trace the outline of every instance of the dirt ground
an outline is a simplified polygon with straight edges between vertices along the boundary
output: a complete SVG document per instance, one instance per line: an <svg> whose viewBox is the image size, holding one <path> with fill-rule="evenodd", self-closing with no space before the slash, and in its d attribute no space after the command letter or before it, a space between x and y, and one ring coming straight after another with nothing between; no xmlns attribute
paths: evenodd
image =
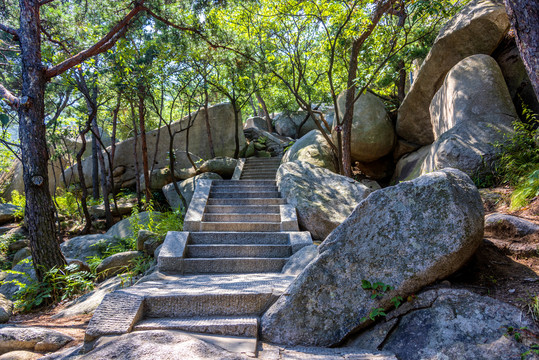
<svg viewBox="0 0 539 360"><path fill-rule="evenodd" d="M514 305L531 314L531 304L534 297L539 295L539 233L533 234L525 237L517 238L507 234L501 238L495 238L486 232L484 242L467 265L447 279L443 281L444 285L450 285L457 288L465 288L483 295L489 296ZM14 315L8 323L26 326L32 326L45 327L59 331L74 337L75 341L67 346L74 346L80 344L83 340L86 327L92 315L86 315L63 319L53 319L52 316L63 308L66 304L60 304L54 308L28 314ZM518 216L539 224L539 196L527 207L516 212L509 211L509 200L511 189L505 188L481 189L486 215L495 212L499 212ZM519 251L513 251L515 247Z"/></svg>

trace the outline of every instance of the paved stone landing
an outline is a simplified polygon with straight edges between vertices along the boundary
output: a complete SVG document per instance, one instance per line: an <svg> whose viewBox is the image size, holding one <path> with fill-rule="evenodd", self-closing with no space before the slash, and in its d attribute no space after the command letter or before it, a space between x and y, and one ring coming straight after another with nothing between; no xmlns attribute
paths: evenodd
<svg viewBox="0 0 539 360"><path fill-rule="evenodd" d="M299 231L295 209L281 198L275 182L275 176L281 158L239 160L233 180L199 180L184 222L184 231L168 233L158 258L159 273L149 281L107 295L96 311L87 328L85 341L91 341L103 335L116 335L134 331L168 329L246 339L245 343L253 345L249 352L255 353L259 328L259 318L286 289L296 277L280 273L289 257L303 247L313 243L309 233Z"/></svg>

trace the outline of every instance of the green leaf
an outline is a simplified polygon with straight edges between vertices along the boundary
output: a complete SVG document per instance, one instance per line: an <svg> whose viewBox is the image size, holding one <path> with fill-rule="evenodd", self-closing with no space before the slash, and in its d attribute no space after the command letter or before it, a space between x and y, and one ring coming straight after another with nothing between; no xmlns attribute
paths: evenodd
<svg viewBox="0 0 539 360"><path fill-rule="evenodd" d="M0 123L1 123L3 127L4 126L8 125L8 124L10 120L8 115L6 114L0 114Z"/></svg>

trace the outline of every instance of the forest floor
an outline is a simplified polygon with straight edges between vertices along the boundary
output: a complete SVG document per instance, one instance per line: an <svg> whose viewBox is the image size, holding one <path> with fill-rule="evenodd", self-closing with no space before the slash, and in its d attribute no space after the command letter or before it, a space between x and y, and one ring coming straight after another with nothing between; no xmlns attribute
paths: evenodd
<svg viewBox="0 0 539 360"><path fill-rule="evenodd" d="M486 233L484 242L468 264L452 276L433 286L450 286L454 288L464 288L480 294L489 296L511 304L534 316L533 310L534 298L539 295L539 233L517 238L507 234L501 238L495 238ZM82 344L84 337L84 332L92 315L82 315L69 318L55 319L52 316L64 308L67 303L63 303L51 308L31 313L14 315L8 323L22 326L44 327L62 332L76 339L68 347ZM507 188L481 189L486 215L496 212L514 215L539 224L539 198L537 198L527 207L518 211L509 211L509 202L511 189ZM536 311L539 311L539 303L537 303ZM516 248L517 252L507 249Z"/></svg>

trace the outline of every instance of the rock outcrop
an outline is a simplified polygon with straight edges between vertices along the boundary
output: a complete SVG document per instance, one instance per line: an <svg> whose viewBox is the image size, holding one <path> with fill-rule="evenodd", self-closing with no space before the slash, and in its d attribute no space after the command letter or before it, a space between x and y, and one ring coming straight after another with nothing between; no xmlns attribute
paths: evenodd
<svg viewBox="0 0 539 360"><path fill-rule="evenodd" d="M513 132L512 122L517 119L516 112L499 67L493 58L487 55L474 55L463 60L450 70L442 86L433 98L430 109L433 134L436 142L417 151L423 156L405 156L399 162L406 163L397 165L396 180L407 180L413 175L423 174L447 167L457 168L471 176L477 176L490 171L491 164L500 151L494 144L503 141L507 135ZM415 165L409 164L412 159ZM407 168L403 174L402 168Z"/></svg>
<svg viewBox="0 0 539 360"><path fill-rule="evenodd" d="M2 203L0 203L0 225L3 224L11 222L15 219L15 215L19 209L19 207L12 204Z"/></svg>
<svg viewBox="0 0 539 360"><path fill-rule="evenodd" d="M398 296L405 298L438 279L446 277L461 267L473 254L482 241L483 233L483 210L480 195L468 176L456 169L445 169L422 177L374 192L359 204L353 212L338 228L333 231L319 247L319 255L314 259L280 298L269 309L261 319L262 339L277 343L328 346L338 343L351 333L369 325L361 319L368 318L378 309L388 309L392 306L392 299ZM376 284L376 289L369 288L368 284Z"/></svg>
<svg viewBox="0 0 539 360"><path fill-rule="evenodd" d="M400 360L433 359L470 359L493 360L517 359L528 350L523 341L516 341L511 329L517 332L524 328L536 333L537 327L532 320L523 315L520 309L487 296L482 296L462 289L435 289L419 294L414 300L389 313L381 323L361 334L346 345L363 349L380 350L393 352Z"/></svg>
<svg viewBox="0 0 539 360"><path fill-rule="evenodd" d="M74 340L73 338L60 332L53 330L35 327L5 327L0 329L0 354L16 350L27 350L39 352L48 352L55 351Z"/></svg>
<svg viewBox="0 0 539 360"><path fill-rule="evenodd" d="M336 174L326 169L302 161L286 162L280 166L276 176L277 184L283 198L286 198L288 203L295 207L298 215L298 222L301 228L310 232L313 238L322 240L349 216L360 201L367 197L372 191L366 186L347 177Z"/></svg>
<svg viewBox="0 0 539 360"><path fill-rule="evenodd" d="M354 105L354 111L352 123L351 142L351 154L353 159L362 162L372 162L381 158L390 153L394 146L395 140L395 132L391 121L381 99L370 93L364 93L359 98ZM340 117L344 115L346 91L338 96L338 106ZM337 144L337 136L334 129L332 134L335 144Z"/></svg>
<svg viewBox="0 0 539 360"><path fill-rule="evenodd" d="M225 179L230 179L234 173L237 164L237 160L233 158L229 157L219 157L204 161L198 169L197 173L207 173L209 172L217 174Z"/></svg>
<svg viewBox="0 0 539 360"><path fill-rule="evenodd" d="M508 236L513 237L521 237L539 232L539 225L538 225L520 217L498 213L493 213L485 217L485 232L493 235L497 237L504 238Z"/></svg>
<svg viewBox="0 0 539 360"><path fill-rule="evenodd" d="M510 26L503 2L498 0L474 0L464 8L441 29L411 88L398 111L397 134L410 142L422 145L427 145L433 142L435 138L430 120L429 107L432 99L442 84L445 76L450 69L466 57L477 54L492 54L499 45Z"/></svg>
<svg viewBox="0 0 539 360"><path fill-rule="evenodd" d="M285 153L282 159L282 163L297 161L307 162L313 165L327 169L333 172L337 172L336 161L337 161L329 144L320 131L316 130L313 130L304 136L296 141Z"/></svg>
<svg viewBox="0 0 539 360"><path fill-rule="evenodd" d="M233 107L228 102L212 106L208 110L209 121L213 137L214 152L216 156L233 156L235 149L235 133L238 132L240 149L245 146L245 138L240 124L236 127ZM127 187L135 184L135 176L134 137L117 143L115 157L114 170L119 169L114 179L118 187ZM205 110L201 109L197 112L191 114L191 118L195 118L194 123L189 132L189 150L192 154L193 161L197 161L201 158L207 159L211 158L211 154L208 139L205 118ZM151 168L154 154L158 154L153 165L154 170L169 167L169 137L167 127L163 127L146 133L148 154ZM179 169L192 167L185 151L187 131L183 131L175 136L174 141L175 157L176 161L175 168ZM86 185L91 186L91 159L85 159L83 163ZM76 166L65 171L69 183L78 183L78 176ZM189 120L188 116L171 125L171 131L174 132L186 127ZM142 163L140 139L138 139L137 150L139 167ZM160 139L157 143L158 133L160 133Z"/></svg>
<svg viewBox="0 0 539 360"><path fill-rule="evenodd" d="M199 179L214 179L219 180L223 178L216 173L207 172L177 183L180 191L186 202L187 208L189 205L196 188L196 184ZM173 209L177 209L181 207L183 208L182 202L175 189L173 184L167 184L162 190L165 197L172 210Z"/></svg>

